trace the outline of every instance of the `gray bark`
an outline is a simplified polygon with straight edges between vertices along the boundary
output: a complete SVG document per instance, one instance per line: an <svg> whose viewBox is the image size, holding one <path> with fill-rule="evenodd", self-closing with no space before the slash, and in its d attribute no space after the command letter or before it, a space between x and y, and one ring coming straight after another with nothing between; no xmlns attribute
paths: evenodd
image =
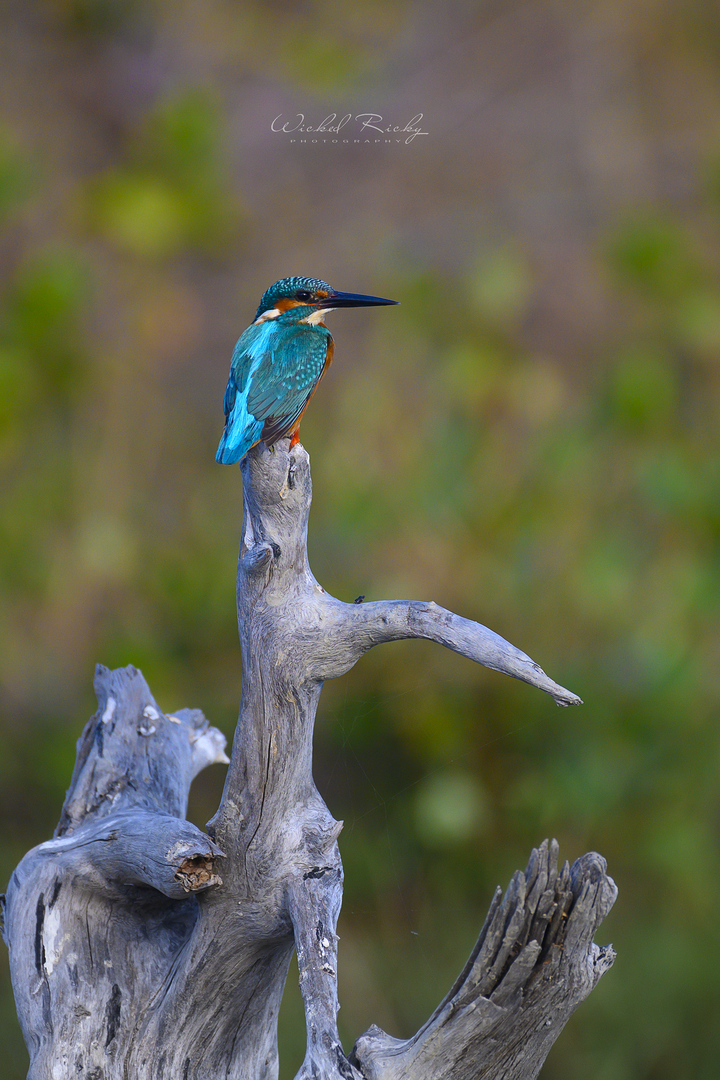
<svg viewBox="0 0 720 1080"><path fill-rule="evenodd" d="M310 572L305 548L312 484L307 453L283 440L272 453L257 447L243 463L244 511L237 586L242 665L241 709L221 803L205 834L184 819L190 781L203 766L224 759L224 738L195 710L163 715L140 673L133 668L95 673L99 708L79 739L77 762L55 838L29 852L13 874L6 896L4 926L19 1017L31 1056L30 1080L268 1080L277 1076L277 1016L293 948L297 950L307 1024L307 1053L298 1078L390 1080L397 1078L534 1078L560 1029L614 959L612 949L593 946L592 936L616 897L601 856L588 855L558 872L556 844L543 844L505 894L494 899L476 948L450 994L414 1038L397 1041L374 1027L359 1038L348 1060L337 1034L337 923L342 897L342 867L337 841L342 825L331 817L312 780L312 729L323 680L344 674L374 644L402 638L423 637L546 691L561 706L581 700L551 680L531 659L488 629L431 604L408 600L346 605L326 594Z"/></svg>

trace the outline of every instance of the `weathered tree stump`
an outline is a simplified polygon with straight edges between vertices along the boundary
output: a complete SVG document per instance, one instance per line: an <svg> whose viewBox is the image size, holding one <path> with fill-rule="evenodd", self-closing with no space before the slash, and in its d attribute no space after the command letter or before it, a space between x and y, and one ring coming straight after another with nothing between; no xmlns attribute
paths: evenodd
<svg viewBox="0 0 720 1080"><path fill-rule="evenodd" d="M551 680L531 659L485 627L429 603L398 601L346 605L328 595L310 573L305 547L312 485L307 453L283 440L272 453L257 447L243 463L244 513L237 586L242 663L242 704L222 801L205 834L184 819L189 783L201 767L224 758L224 738L196 711L162 714L139 671L97 669L98 709L79 740L77 762L55 838L29 852L13 874L6 896L4 926L19 1017L31 1057L30 1080L268 1080L277 1076L277 1017L292 952L296 948L307 1022L307 1051L299 1078L415 1079L534 1078L565 1021L615 959L612 949L592 945L595 931L617 893L600 856L591 854L558 871L556 843L533 850L527 870L515 875L504 897L496 894L476 946L454 987L422 1029L409 1040L394 1039L374 1027L360 1037L348 1059L337 1034L337 923L342 897L342 868L337 841L341 829L319 795L312 778L312 729L323 681L344 674L372 645L403 638L424 637L548 692L560 706L580 700Z"/></svg>

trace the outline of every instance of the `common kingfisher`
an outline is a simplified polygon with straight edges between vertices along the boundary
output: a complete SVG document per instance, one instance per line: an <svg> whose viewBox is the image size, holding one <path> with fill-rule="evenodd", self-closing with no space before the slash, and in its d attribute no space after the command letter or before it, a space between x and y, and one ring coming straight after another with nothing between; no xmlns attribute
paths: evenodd
<svg viewBox="0 0 720 1080"><path fill-rule="evenodd" d="M332 360L334 348L333 339L323 320L326 313L334 308L389 305L399 302L373 296L340 292L321 279L295 276L278 280L262 296L254 321L242 334L234 349L224 401L225 425L216 456L216 462L227 464L237 463L261 440L268 448L287 434L291 436L291 447L297 443L301 418L319 382Z"/></svg>

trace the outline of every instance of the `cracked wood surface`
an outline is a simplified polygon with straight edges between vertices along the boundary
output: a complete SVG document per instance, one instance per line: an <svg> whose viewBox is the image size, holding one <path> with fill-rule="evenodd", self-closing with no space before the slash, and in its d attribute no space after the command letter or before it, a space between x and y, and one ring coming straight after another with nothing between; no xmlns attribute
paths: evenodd
<svg viewBox="0 0 720 1080"><path fill-rule="evenodd" d="M526 872L516 872L504 896L498 888L476 946L453 988L419 1032L408 1040L394 1039L375 1026L358 1039L350 1058L367 1080L410 1080L421 1076L441 1080L531 1080L539 1072L549 1050L577 1005L588 995L616 957L612 948L593 945L593 935L616 899L616 889L602 857L593 852L558 870L558 843L545 841L538 850L533 850Z"/></svg>
<svg viewBox="0 0 720 1080"><path fill-rule="evenodd" d="M202 767L224 758L224 739L196 709L163 715L138 671L97 669L98 710L79 739L75 769L55 838L27 854L13 876L6 896L5 927L18 1010L31 1055L30 1080L65 1080L80 1075L99 1080L271 1080L277 1076L277 1017L292 950L297 948L308 1038L299 1080L347 1078L533 1077L568 1016L612 961L612 950L598 950L591 938L615 894L601 857L590 855L559 871L554 844L535 851L524 875L516 874L504 899L496 896L476 949L453 990L414 1038L400 1041L374 1028L360 1038L348 1060L337 1034L337 923L342 897L342 867L337 840L341 830L312 782L312 730L323 681L345 673L373 645L403 638L425 638L545 691L561 706L581 700L549 678L528 656L485 627L429 603L397 600L347 605L328 595L310 573L306 547L311 484L308 454L282 440L271 453L259 446L242 462L244 513L236 586L243 676L240 713L222 799L206 834L184 819L190 780Z"/></svg>

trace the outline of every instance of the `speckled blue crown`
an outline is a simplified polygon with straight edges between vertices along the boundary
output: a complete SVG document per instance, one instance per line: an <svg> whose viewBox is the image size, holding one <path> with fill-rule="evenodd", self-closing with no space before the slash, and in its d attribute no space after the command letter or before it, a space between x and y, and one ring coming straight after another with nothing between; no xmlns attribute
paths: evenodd
<svg viewBox="0 0 720 1080"><path fill-rule="evenodd" d="M263 295L255 316L256 319L265 312L274 308L278 300L282 298L291 298L299 290L305 290L312 293L318 290L329 292L333 291L332 287L325 280L299 276L291 276L279 280L269 287Z"/></svg>

